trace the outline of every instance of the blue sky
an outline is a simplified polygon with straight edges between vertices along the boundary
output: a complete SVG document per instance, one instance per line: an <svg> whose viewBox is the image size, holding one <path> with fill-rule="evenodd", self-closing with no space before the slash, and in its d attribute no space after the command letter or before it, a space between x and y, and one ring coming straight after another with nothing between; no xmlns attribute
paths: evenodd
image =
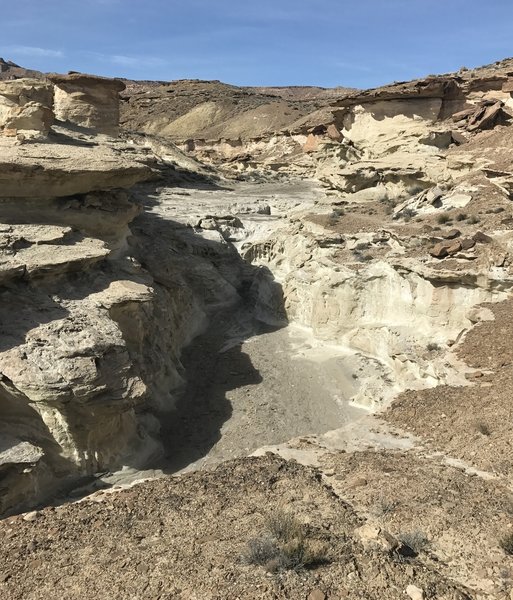
<svg viewBox="0 0 513 600"><path fill-rule="evenodd" d="M31 68L61 72L76 70L104 75L167 80L183 78L217 79L240 85L305 85L369 87L428 74L457 70L463 65L473 67L513 55L513 0L334 0L0 0L1 16L0 56Z"/></svg>

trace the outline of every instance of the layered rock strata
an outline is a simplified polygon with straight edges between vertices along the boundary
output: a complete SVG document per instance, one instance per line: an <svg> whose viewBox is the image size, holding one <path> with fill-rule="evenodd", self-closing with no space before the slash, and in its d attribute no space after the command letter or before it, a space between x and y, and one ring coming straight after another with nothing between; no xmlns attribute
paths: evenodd
<svg viewBox="0 0 513 600"><path fill-rule="evenodd" d="M54 101L56 118L100 133L117 136L119 131L119 93L125 89L125 84L119 80L78 73L71 73L67 75L50 74L48 78L55 86L55 96Z"/></svg>
<svg viewBox="0 0 513 600"><path fill-rule="evenodd" d="M15 136L20 132L29 137L47 136L54 121L53 106L53 86L48 82L36 79L23 78L11 81L0 82L0 130L4 135Z"/></svg>

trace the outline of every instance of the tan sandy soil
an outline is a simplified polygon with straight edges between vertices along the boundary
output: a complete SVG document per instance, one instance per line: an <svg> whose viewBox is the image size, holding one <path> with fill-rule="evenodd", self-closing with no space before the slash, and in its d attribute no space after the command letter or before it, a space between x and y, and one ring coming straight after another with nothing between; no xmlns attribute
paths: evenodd
<svg viewBox="0 0 513 600"><path fill-rule="evenodd" d="M108 597L115 599L140 598L168 600L303 599L326 599L395 600L403 597L407 585L415 585L426 591L426 597L441 600L463 600L470 597L446 582L436 568L426 566L421 559L400 559L380 550L365 550L354 538L354 529L362 524L351 508L323 483L315 470L271 456L227 462L212 473L199 473L142 484L127 491L57 508L46 508L28 522L19 517L0 522L0 533L3 541L0 551L0 593L5 600L45 600L56 597L77 600ZM308 540L324 546L327 563L314 569L282 572L272 575L259 566L245 564L241 558L249 540L263 535L266 517L284 507L304 524Z"/></svg>
<svg viewBox="0 0 513 600"><path fill-rule="evenodd" d="M506 556L498 544L503 535L512 530L513 494L506 486L494 480L487 481L478 476L465 473L462 469L444 464L441 457L426 457L415 452L365 451L325 456L323 465L335 490L374 523L398 537L416 533L427 539L425 550L430 559L445 575L449 572L459 581L479 587L499 598L513 587L513 558Z"/></svg>
<svg viewBox="0 0 513 600"><path fill-rule="evenodd" d="M468 387L450 387L444 386L419 392L411 391L403 393L386 412L387 420L418 435L432 447L443 451L452 456L463 459L485 470L510 477L513 472L513 406L511 400L511 391L513 383L513 352L511 346L513 323L511 319L513 299L489 307L495 316L495 320L481 323L468 333L457 353L465 362L478 371Z"/></svg>

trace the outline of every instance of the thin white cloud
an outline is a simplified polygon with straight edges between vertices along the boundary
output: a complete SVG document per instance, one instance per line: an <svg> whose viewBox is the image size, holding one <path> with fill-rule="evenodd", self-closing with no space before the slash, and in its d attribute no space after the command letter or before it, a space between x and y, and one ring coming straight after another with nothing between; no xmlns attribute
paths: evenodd
<svg viewBox="0 0 513 600"><path fill-rule="evenodd" d="M29 57L63 58L64 54L61 50L21 45L15 45L13 46L5 46L0 48L1 52L7 55L19 55Z"/></svg>
<svg viewBox="0 0 513 600"><path fill-rule="evenodd" d="M146 66L155 67L164 66L167 64L165 60L157 57L147 56L136 56L116 55L112 55L106 57L110 62L116 65L131 67L142 67Z"/></svg>
<svg viewBox="0 0 513 600"><path fill-rule="evenodd" d="M132 68L161 67L169 66L169 61L162 59L162 58L150 55L143 55L143 54L135 56L116 54L107 54L90 51L82 51L81 54L85 57L101 63L106 63L118 66Z"/></svg>

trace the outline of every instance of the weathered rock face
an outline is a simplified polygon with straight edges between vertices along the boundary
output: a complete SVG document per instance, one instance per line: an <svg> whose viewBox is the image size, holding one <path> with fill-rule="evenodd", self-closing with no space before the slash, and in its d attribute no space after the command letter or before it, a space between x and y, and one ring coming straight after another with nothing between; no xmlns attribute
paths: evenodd
<svg viewBox="0 0 513 600"><path fill-rule="evenodd" d="M399 83L372 90L352 92L348 90L329 106L325 106L299 118L276 131L258 137L229 135L181 141L184 150L222 169L226 174L272 177L277 173L314 177L331 190L345 196L370 200L385 196L392 200L402 200L421 190L437 185L451 187L458 178L471 170L471 164L464 160L448 162L442 154L451 146L464 144L479 131L495 128L509 120L513 105L508 89L511 67L510 60L480 69ZM153 96L149 90L146 97L138 97L142 113L151 105ZM161 129L167 126L163 117L158 124ZM190 125L194 123L194 117L190 115ZM214 124L217 118L214 114L211 119ZM401 140L396 136L401 130Z"/></svg>
<svg viewBox="0 0 513 600"><path fill-rule="evenodd" d="M53 138L64 143L20 144L6 137L0 146L2 154L0 208L0 319L3 328L0 346L0 471L3 475L0 497L0 512L29 505L82 476L126 466L141 468L160 453L158 413L171 411L183 386L183 369L180 362L181 349L203 327L210 310L239 301L238 289L248 270L235 248L222 237L241 226L238 220L230 219L202 228L203 235L150 207L141 212L155 186L135 193L129 190L135 183L155 178L156 168L173 171L172 155L180 160L180 152L161 143L151 152L149 146L112 140L98 144L95 136L73 137L73 131L56 127ZM180 169L194 168L197 164L184 156Z"/></svg>
<svg viewBox="0 0 513 600"><path fill-rule="evenodd" d="M0 198L10 199L15 198L40 198L65 197L77 194L85 194L92 191L120 188L128 188L137 182L148 178L152 171L144 164L121 156L119 150L113 146L98 147L94 145L53 144L48 146L43 153L36 145L16 146L9 139L0 140Z"/></svg>
<svg viewBox="0 0 513 600"><path fill-rule="evenodd" d="M4 134L15 135L19 132L29 136L47 135L54 121L53 108L53 86L48 82L35 79L19 79L17 80L0 82L0 129L3 129Z"/></svg>
<svg viewBox="0 0 513 600"><path fill-rule="evenodd" d="M151 278L140 272L128 261L114 260L126 243L128 224L140 210L124 191L107 189L126 187L149 177L151 171L144 165L119 158L115 149L85 152L68 137L66 144L18 145L8 138L2 142L3 180L0 209L0 280L2 339L0 350L0 397L3 492L0 496L0 512L24 501L28 504L55 488L57 481L93 472L102 465L116 462L136 440L145 440L150 435L139 428L133 409L145 395L145 384L133 366L121 330L109 314L118 306L140 306L152 300ZM98 428L97 417L105 424ZM108 160L101 168L102 156Z"/></svg>
<svg viewBox="0 0 513 600"><path fill-rule="evenodd" d="M47 76L55 85L55 96L54 101L56 118L65 122L69 122L100 133L117 136L119 131L119 92L125 89L125 84L119 80L105 78L78 73L72 73L68 75L58 75L54 74Z"/></svg>
<svg viewBox="0 0 513 600"><path fill-rule="evenodd" d="M455 339L472 323L469 316L477 304L506 299L505 289L510 289L513 283L507 272L491 269L487 275L478 271L466 272L464 277L456 272L438 270L412 258L402 257L406 240L398 239L389 231L330 237L320 229L303 223L299 228L282 229L271 239L251 247L245 257L257 264L267 264L282 284L288 318L312 329L316 338L334 342L371 358L362 385L353 400L356 404L375 409L385 405L400 389L432 387L443 382L459 380L457 370L448 369L445 357L436 358L425 355L425 348L434 340L442 346ZM360 245L367 248L381 247L387 258L354 268L349 264L341 264L341 247L345 248L348 257ZM462 250L462 244L456 239L440 244L445 256Z"/></svg>

